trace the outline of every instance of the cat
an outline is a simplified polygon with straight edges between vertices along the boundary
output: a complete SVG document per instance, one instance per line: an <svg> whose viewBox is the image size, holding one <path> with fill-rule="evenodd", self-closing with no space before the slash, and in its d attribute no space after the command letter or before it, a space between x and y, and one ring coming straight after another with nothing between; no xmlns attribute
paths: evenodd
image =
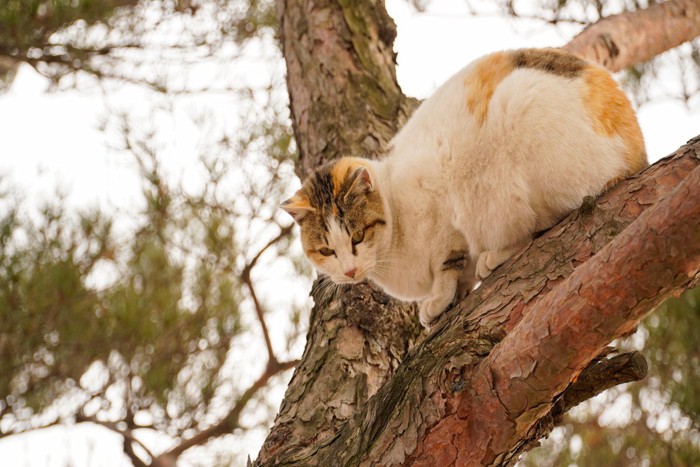
<svg viewBox="0 0 700 467"><path fill-rule="evenodd" d="M338 284L350 284L369 279L394 298L420 302L419 321L426 327L532 239L533 234L552 226L581 204L584 197L598 195L610 186L648 165L643 137L630 103L607 70L557 49L522 49L492 53L474 61L449 79L424 101L387 147L386 156L378 161L356 157L343 157L316 170L282 206L300 226L303 250L315 267Z"/></svg>

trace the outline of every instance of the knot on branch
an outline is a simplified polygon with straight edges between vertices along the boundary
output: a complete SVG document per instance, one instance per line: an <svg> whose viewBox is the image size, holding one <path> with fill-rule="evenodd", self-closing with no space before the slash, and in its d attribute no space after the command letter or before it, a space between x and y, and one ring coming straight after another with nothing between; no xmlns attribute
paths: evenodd
<svg viewBox="0 0 700 467"><path fill-rule="evenodd" d="M648 365L646 360L640 352L634 351L619 354L609 358L598 358L593 361L584 369L576 380L562 394L555 404L551 412L555 423L559 423L563 414L580 403L591 398L608 389L617 385L642 380L648 373ZM607 355L608 351L603 354Z"/></svg>

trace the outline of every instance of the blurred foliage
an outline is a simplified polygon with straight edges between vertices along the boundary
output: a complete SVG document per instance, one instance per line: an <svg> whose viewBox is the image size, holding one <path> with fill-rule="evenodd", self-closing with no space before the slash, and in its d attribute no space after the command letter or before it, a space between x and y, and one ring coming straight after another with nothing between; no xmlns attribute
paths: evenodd
<svg viewBox="0 0 700 467"><path fill-rule="evenodd" d="M168 437L174 446L222 422L239 443L251 432L264 432L277 408L270 396L273 384L244 396L270 359L285 362L299 349L304 301L290 291L281 308L266 287L271 264L302 280L308 273L292 243L290 221L276 209L294 178L292 161L297 157L289 120L281 57L274 39L274 1L176 0L35 0L5 2L0 7L0 87L10 87L18 66L25 63L50 80L54 89L95 84L104 89L110 113L101 124L114 153L129 158L142 184L138 213L93 209L77 213L59 196L40 210L20 198L6 182L0 185L0 438L55 424L93 421L136 441L124 443L124 451L136 466L151 462L160 452L149 453L141 432L148 430ZM179 182L167 158L176 143L165 129L184 107L198 137L197 162ZM153 101L148 116L110 101L109 91L128 83L144 85ZM203 465L239 463L249 453L232 442L209 444ZM259 315L277 324L272 333L274 355L265 355ZM248 80L237 68L264 63L271 78ZM245 413L245 420L226 419L231 412ZM241 277L243 270L251 277L248 284ZM259 303L250 300L254 287ZM251 350L264 354L251 359ZM223 92L230 107L221 104Z"/></svg>
<svg viewBox="0 0 700 467"><path fill-rule="evenodd" d="M167 66L166 61L177 64L192 63L223 54L235 55L248 40L273 33L275 27L274 0L227 1L220 0L10 0L0 4L0 91L10 85L18 64L27 63L56 85L74 85L77 72L101 79L110 78L149 85L159 91L173 90L173 84L159 76ZM186 93L186 88L175 85L175 90Z"/></svg>
<svg viewBox="0 0 700 467"><path fill-rule="evenodd" d="M125 129L121 149L135 158L143 185L143 207L129 236L115 234L110 215L97 211L75 215L67 213L60 198L32 217L8 190L0 198L3 213L0 219L0 373L0 415L13 422L9 430L0 428L2 434L24 430L32 417L68 391L81 389L85 396L103 398L110 386L126 382L129 416L140 410L162 407L177 399L178 409L163 415L167 424L185 414L191 419L179 425L178 432L196 425L201 415L196 412L210 403L232 338L242 332L239 307L244 298L238 276L256 250L260 238L237 230L255 220L268 226L276 225L275 208L282 195L279 177L290 177L293 169L287 161L294 150L288 133L261 123L256 134L246 134L243 142L221 136L201 159L200 169L204 177L201 192L187 191L167 179L148 136ZM233 179L245 174L244 162L267 171L268 178L256 186L243 182L231 190ZM262 144L278 157L255 165L256 144ZM82 376L97 364L101 370L98 385ZM233 143L243 144L238 154L230 155ZM277 242L283 249L289 240L288 235ZM274 226L263 238L276 235Z"/></svg>
<svg viewBox="0 0 700 467"><path fill-rule="evenodd" d="M131 218L129 232L115 232L111 214L95 210L77 215L67 211L61 198L35 213L7 189L0 198L0 374L0 437L55 423L81 421L126 422L124 431L146 427L177 437L191 434L227 413L247 387L243 384L232 387L233 373L250 371L243 356L246 349L232 345L239 336L249 335L255 318L242 321L242 303L251 315L249 300L238 277L253 258L268 250L259 264L266 269L277 256L277 248L287 251L292 236L278 223L276 207L282 199L283 181L292 177L293 146L284 119L266 112L272 120L256 124L256 131L239 135L221 134L203 148L198 168L202 179L201 190L186 190L166 174L150 131L131 129L128 120L122 121L121 143L114 149L130 155L136 161L142 185L142 210ZM298 312L291 303L285 312L296 321L287 342L291 345L299 335ZM259 154L262 149L277 157Z"/></svg>
<svg viewBox="0 0 700 467"><path fill-rule="evenodd" d="M182 196L174 199L166 193L159 179L153 175L146 186L147 208L143 213L146 220L131 241L116 243L109 218L98 212L71 220L59 204L44 209L36 222L21 218L15 209L2 219L0 262L0 334L2 338L0 365L4 377L0 383L0 396L8 408L18 414L23 407L36 411L58 396L65 388L77 385L81 377L93 362L101 361L109 371L109 379L138 378L143 382L136 394L152 402L163 403L173 388L177 375L188 359L206 358L210 364L199 375L205 383L212 379L211 371L223 359L228 340L239 331L237 304L239 300L235 278L231 275L233 238L232 218L222 215L223 207L210 202L201 210L203 200ZM187 258L194 280L187 284L184 263L170 239L185 234L189 241L204 248L196 256L188 252ZM118 279L103 291L87 286L91 276L109 267ZM118 256L128 258L120 265L115 256L115 248L123 249ZM177 201L181 205L177 210L169 204Z"/></svg>
<svg viewBox="0 0 700 467"><path fill-rule="evenodd" d="M700 387L697 382L700 375L700 302L700 287L685 291L678 299L669 299L644 321L635 335L622 343L623 348L641 348L650 365L649 375L645 380L610 390L572 410L566 417L564 426L555 429L550 438L542 442L542 446L527 454L522 464L530 466L552 466L569 465L592 466L689 466L700 465Z"/></svg>

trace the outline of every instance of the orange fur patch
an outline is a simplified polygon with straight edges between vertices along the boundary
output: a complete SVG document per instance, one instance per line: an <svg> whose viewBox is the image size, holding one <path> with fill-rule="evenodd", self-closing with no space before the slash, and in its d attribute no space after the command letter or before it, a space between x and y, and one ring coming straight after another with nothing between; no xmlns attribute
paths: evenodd
<svg viewBox="0 0 700 467"><path fill-rule="evenodd" d="M282 207L292 209L313 209L307 196L299 191L296 193L282 205Z"/></svg>
<svg viewBox="0 0 700 467"><path fill-rule="evenodd" d="M476 67L470 75L464 80L464 84L467 89L467 106L470 111L475 117L479 124L483 124L487 116L489 104L495 90L498 85L513 69L513 64L508 54L504 52L499 52L488 56L477 63Z"/></svg>
<svg viewBox="0 0 700 467"><path fill-rule="evenodd" d="M337 196L343 183L347 176L354 172L355 169L362 166L366 166L361 158L345 157L340 159L339 159L331 169L331 174L333 185L333 197ZM334 216L338 216L338 209L334 202L332 205L332 212Z"/></svg>
<svg viewBox="0 0 700 467"><path fill-rule="evenodd" d="M627 148L625 155L628 171L627 175L637 172L648 164L644 144L643 137L634 112L628 99L608 72L596 66L589 66L584 75L586 90L583 96L584 105L593 123L594 130L599 134L611 137L618 136L623 140Z"/></svg>
<svg viewBox="0 0 700 467"><path fill-rule="evenodd" d="M346 157L338 160L336 164L331 169L331 173L333 184L333 192L334 196L337 195L343 183L343 181L359 167L367 167L363 159L350 157Z"/></svg>

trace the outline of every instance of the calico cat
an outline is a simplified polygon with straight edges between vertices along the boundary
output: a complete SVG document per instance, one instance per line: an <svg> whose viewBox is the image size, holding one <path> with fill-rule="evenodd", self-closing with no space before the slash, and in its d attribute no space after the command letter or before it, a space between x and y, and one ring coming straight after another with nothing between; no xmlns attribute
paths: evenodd
<svg viewBox="0 0 700 467"><path fill-rule="evenodd" d="M303 249L316 268L339 284L357 283L368 278L397 299L421 301L419 319L425 327L531 240L533 233L549 228L580 205L585 196L599 194L609 186L647 165L644 141L631 104L606 70L557 49L523 49L495 53L478 59L453 76L424 101L389 145L386 157L379 161L353 157L342 158L316 170L282 207L300 224Z"/></svg>

